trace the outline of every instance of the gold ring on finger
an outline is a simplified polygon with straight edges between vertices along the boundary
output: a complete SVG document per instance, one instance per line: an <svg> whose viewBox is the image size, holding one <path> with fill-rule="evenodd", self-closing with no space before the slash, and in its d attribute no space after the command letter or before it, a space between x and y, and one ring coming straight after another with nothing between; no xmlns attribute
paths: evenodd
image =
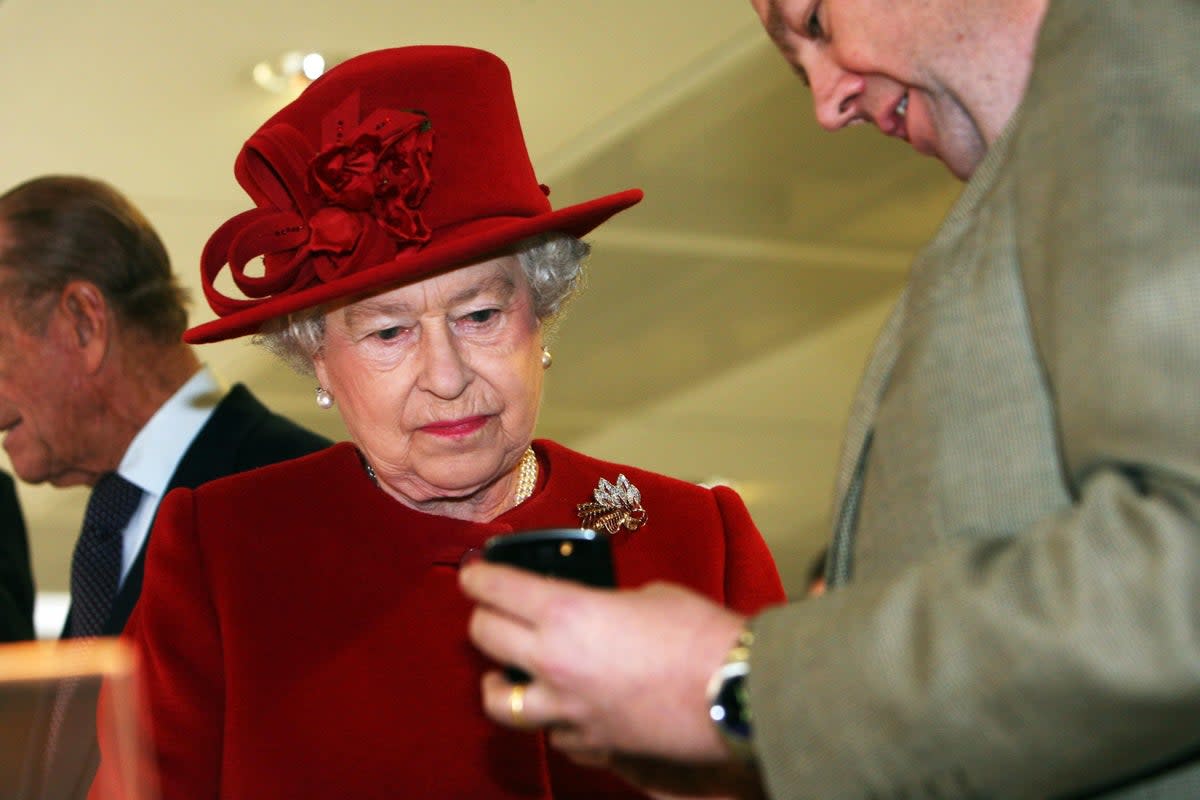
<svg viewBox="0 0 1200 800"><path fill-rule="evenodd" d="M513 724L516 727L521 728L525 726L524 712L526 688L525 684L514 684L510 691L509 698L509 709Z"/></svg>

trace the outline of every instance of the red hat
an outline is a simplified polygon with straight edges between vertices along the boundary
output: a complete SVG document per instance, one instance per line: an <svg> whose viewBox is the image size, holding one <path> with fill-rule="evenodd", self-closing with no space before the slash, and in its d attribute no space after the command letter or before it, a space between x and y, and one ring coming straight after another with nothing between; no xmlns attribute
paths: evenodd
<svg viewBox="0 0 1200 800"><path fill-rule="evenodd" d="M418 279L485 258L531 235L553 230L581 237L614 214L641 201L642 191L633 189L554 211L529 161L506 65L490 52L456 46L415 46L367 52L333 68L267 121L247 141L236 159L234 173L257 207L230 218L212 234L201 256L201 277L206 298L219 319L188 329L183 338L190 343L212 342L256 332L264 321L340 298ZM241 298L227 296L214 285L226 265ZM246 270L261 255L261 266Z"/></svg>

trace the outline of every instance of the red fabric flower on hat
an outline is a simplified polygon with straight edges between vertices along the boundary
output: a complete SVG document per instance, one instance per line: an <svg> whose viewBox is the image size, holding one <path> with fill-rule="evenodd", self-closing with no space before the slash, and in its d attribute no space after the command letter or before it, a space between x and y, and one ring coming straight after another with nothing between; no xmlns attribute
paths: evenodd
<svg viewBox="0 0 1200 800"><path fill-rule="evenodd" d="M362 232L362 224L354 215L342 209L326 207L319 210L307 221L310 232L307 248L310 252L331 254L349 252L355 248Z"/></svg>
<svg viewBox="0 0 1200 800"><path fill-rule="evenodd" d="M433 128L427 113L415 110L378 109L359 120L360 96L355 91L322 118L319 149L289 124L269 126L256 133L239 158L234 170L258 207L230 219L213 234L201 259L206 297L219 315L252 305L265 298L292 293L389 261L406 248L419 248L433 237L419 210L432 185ZM248 300L227 297L212 284L222 264L228 262L234 283ZM259 275L247 270L247 265L261 255L263 268Z"/></svg>
<svg viewBox="0 0 1200 800"><path fill-rule="evenodd" d="M336 145L321 152L312 160L309 172L311 191L322 193L327 199L335 204L355 210L368 210L374 201L376 185L375 171L378 164L381 143L377 136L364 135L351 145Z"/></svg>
<svg viewBox="0 0 1200 800"><path fill-rule="evenodd" d="M366 224L379 224L400 246L427 242L432 234L420 215L419 208L429 190L431 182L432 127L427 116L419 111L392 111L379 118L378 113L367 119L351 141L339 141L325 148L311 160L308 174L310 191L324 199L327 204L367 215ZM329 247L330 243L314 228L310 249L328 253L339 252ZM325 209L321 209L309 219L310 226Z"/></svg>

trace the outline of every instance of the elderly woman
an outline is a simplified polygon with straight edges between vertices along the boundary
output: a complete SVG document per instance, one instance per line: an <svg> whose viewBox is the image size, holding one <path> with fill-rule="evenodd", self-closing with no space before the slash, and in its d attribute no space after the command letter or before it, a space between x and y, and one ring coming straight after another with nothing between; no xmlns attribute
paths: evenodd
<svg viewBox="0 0 1200 800"><path fill-rule="evenodd" d="M632 467L602 462L533 436L549 355L543 344L547 326L575 288L587 247L577 238L642 197L636 189L553 211L529 164L505 65L492 54L460 47L408 47L368 53L338 65L263 125L244 145L234 172L257 206L229 220L212 235L201 260L206 295L219 318L188 331L192 343L250 334L317 376L317 405L339 410L351 440L314 455L167 496L154 529L140 604L126 631L140 651L165 798L495 798L640 796L613 775L574 764L546 746L543 734L497 727L483 713L478 686L491 665L467 641L468 602L455 583L460 562L493 535L533 528L595 526L610 536L619 583L633 586L660 579L690 586L745 613L784 599L776 568L742 501L728 488L708 489Z"/></svg>

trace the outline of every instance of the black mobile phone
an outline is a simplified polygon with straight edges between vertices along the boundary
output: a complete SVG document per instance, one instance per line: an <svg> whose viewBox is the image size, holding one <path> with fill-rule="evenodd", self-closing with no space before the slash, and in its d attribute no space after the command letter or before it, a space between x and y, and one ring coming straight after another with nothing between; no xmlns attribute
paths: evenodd
<svg viewBox="0 0 1200 800"><path fill-rule="evenodd" d="M574 581L593 586L610 587L616 585L608 537L592 529L580 528L546 528L496 536L485 542L482 555L488 561L516 566L548 576Z"/></svg>
<svg viewBox="0 0 1200 800"><path fill-rule="evenodd" d="M556 578L570 580L596 587L615 587L615 576L608 536L591 529L579 528L550 528L500 535L486 541L483 548L483 556L486 561L514 566ZM528 683L531 677L519 668L507 667L506 676L514 683Z"/></svg>

